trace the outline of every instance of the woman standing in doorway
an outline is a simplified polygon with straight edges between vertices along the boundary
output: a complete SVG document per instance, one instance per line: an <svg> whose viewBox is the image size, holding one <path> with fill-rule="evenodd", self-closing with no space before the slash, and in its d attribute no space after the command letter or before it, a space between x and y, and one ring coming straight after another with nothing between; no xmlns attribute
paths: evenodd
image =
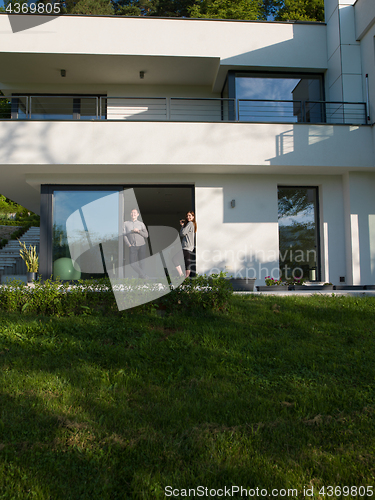
<svg viewBox="0 0 375 500"><path fill-rule="evenodd" d="M191 271L192 253L194 249L195 243L195 234L197 231L197 225L194 212L190 211L186 213L185 219L180 220L181 229L180 230L181 243L183 251L186 273L186 278L189 277ZM180 276L184 275L183 274L180 264L176 268Z"/></svg>

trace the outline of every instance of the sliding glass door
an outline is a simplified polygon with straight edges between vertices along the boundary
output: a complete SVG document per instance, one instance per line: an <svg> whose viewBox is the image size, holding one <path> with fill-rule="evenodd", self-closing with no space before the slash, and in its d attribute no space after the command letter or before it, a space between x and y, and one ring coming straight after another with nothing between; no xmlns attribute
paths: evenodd
<svg viewBox="0 0 375 500"><path fill-rule="evenodd" d="M315 281L320 280L320 271L318 217L318 189L315 187L285 187L279 186L278 191L279 248L279 261L281 277L283 280L300 279Z"/></svg>

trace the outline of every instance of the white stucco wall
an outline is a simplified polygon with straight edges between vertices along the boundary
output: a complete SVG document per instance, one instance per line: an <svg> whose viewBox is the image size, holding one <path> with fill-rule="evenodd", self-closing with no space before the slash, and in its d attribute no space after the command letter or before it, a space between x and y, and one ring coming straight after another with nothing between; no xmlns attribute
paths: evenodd
<svg viewBox="0 0 375 500"><path fill-rule="evenodd" d="M201 176L197 179L195 196L197 219L199 214L199 231L197 235L197 267L199 272L213 272L226 271L230 275L239 277L262 278L271 274L278 277L278 232L277 209L277 187L274 182L265 176L229 176ZM231 208L230 204L231 200L235 200L235 207Z"/></svg>
<svg viewBox="0 0 375 500"><path fill-rule="evenodd" d="M95 173L99 165L121 165L130 171L134 165L143 171L173 171L172 165L185 165L198 172L204 166L206 172L248 172L248 167L271 167L268 172L283 166L282 173L295 173L300 169L322 169L327 174L326 168L375 168L371 127L327 125L244 123L205 123L106 121L14 121L0 122L0 174L7 172L8 165L45 165L43 171L56 171L55 165L86 165L84 172Z"/></svg>
<svg viewBox="0 0 375 500"><path fill-rule="evenodd" d="M318 24L266 23L250 21L219 21L184 19L168 19L80 16L61 16L45 24L13 34L6 14L0 14L1 51L12 52L71 54L113 54L193 57L219 57L224 64L279 67L282 53L282 66L294 67L324 68L326 64L326 49L325 27Z"/></svg>
<svg viewBox="0 0 375 500"><path fill-rule="evenodd" d="M375 63L374 65L375 57L375 3L371 2L371 4L360 1L355 4L356 21L358 19L357 34L357 39L360 35L361 64L362 70L362 76L364 99L367 100L366 83L366 73L368 76L369 100L370 108L369 106L370 123L375 123Z"/></svg>
<svg viewBox="0 0 375 500"><path fill-rule="evenodd" d="M305 186L318 187L319 195L319 228L321 239L322 279L338 284L341 275L347 277L345 257L345 224L342 175L330 175L232 174L214 175L193 173L157 174L142 175L135 173L120 172L108 176L97 174L90 177L90 184L123 184L152 185L162 184L195 185L195 210L198 224L197 241L197 272L202 273L225 271L230 275L240 277L257 277L257 285L264 284L264 278L269 275L278 276L279 260L279 247L277 201L277 186ZM87 176L76 173L54 175L45 173L43 183L63 184L68 181L74 184L87 184ZM235 207L231 208L230 203L235 199ZM374 240L374 232L370 236Z"/></svg>
<svg viewBox="0 0 375 500"><path fill-rule="evenodd" d="M327 42L328 70L326 76L326 95L328 101L362 102L366 99L363 93L361 60L360 53L360 43L356 40L355 23L354 0L325 0L325 15L327 26Z"/></svg>
<svg viewBox="0 0 375 500"><path fill-rule="evenodd" d="M358 233L350 237L359 239L356 244L360 261L356 262L355 249L352 270L348 269L345 241L348 237L347 232L344 191L346 182L343 176L254 175L218 176L214 179L207 176L196 177L196 211L199 228L197 236L197 266L199 272L211 272L226 271L230 275L241 277L257 277L257 284L263 284L265 276L272 275L277 278L279 263L279 252L277 206L277 186L307 186L318 187L319 199L319 220L321 271L321 280L340 285L340 277L344 277L347 284L371 284L375 282L375 198L372 194L375 189L375 174L351 173L349 181L351 219L358 218ZM230 207L230 200L235 200L235 208ZM360 279L353 279L352 273L358 275Z"/></svg>
<svg viewBox="0 0 375 500"><path fill-rule="evenodd" d="M348 281L351 284L375 284L375 278L375 174L355 173L351 172L344 175L345 222L346 240L346 262Z"/></svg>
<svg viewBox="0 0 375 500"><path fill-rule="evenodd" d="M356 0L354 4L355 10L355 16L356 36L358 40L362 40L365 35L368 31L374 25L375 19L375 3L371 0Z"/></svg>

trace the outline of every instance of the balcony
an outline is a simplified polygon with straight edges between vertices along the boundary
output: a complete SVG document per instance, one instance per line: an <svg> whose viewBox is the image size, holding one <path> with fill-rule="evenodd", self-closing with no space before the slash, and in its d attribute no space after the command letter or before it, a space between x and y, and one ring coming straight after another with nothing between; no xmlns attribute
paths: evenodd
<svg viewBox="0 0 375 500"><path fill-rule="evenodd" d="M27 120L50 121L72 120L109 121L142 121L207 122L288 123L367 125L367 114L366 103L286 100L272 100L215 98L137 97L79 96L56 96L26 95L24 96L0 96L0 120Z"/></svg>

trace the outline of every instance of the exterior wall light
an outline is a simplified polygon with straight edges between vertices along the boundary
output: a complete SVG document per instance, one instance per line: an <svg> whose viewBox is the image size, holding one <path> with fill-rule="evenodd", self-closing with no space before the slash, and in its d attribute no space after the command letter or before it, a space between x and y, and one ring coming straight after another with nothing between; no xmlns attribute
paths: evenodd
<svg viewBox="0 0 375 500"><path fill-rule="evenodd" d="M145 72L144 71L140 71L140 74L139 72L140 79L144 79Z"/></svg>
<svg viewBox="0 0 375 500"><path fill-rule="evenodd" d="M66 77L66 70L65 69L61 69L60 71L61 75L61 77Z"/></svg>
<svg viewBox="0 0 375 500"><path fill-rule="evenodd" d="M235 202L234 198L233 200L231 200L230 204L231 208L234 208L236 203Z"/></svg>

